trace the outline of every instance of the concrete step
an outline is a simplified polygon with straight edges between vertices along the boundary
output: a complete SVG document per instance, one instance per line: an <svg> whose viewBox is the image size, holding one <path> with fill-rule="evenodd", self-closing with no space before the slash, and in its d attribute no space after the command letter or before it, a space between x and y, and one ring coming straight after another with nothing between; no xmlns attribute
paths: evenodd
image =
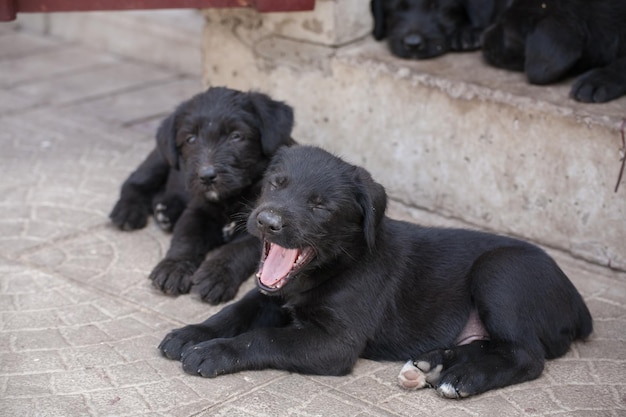
<svg viewBox="0 0 626 417"><path fill-rule="evenodd" d="M193 9L169 9L167 10L146 10L115 12L101 12L43 13L29 13L19 14L15 24L21 29L35 32L66 40L78 42L100 50L131 57L138 60L151 63L186 74L201 75L201 45L204 20L200 12Z"/></svg>
<svg viewBox="0 0 626 417"><path fill-rule="evenodd" d="M522 75L488 67L482 62L480 53L452 54L430 61L406 61L391 56L384 44L375 42L368 34L349 44L329 46L292 39L263 30L263 17L251 12L208 11L205 15L208 22L204 35L204 80L207 85L226 85L242 89L257 88L292 104L296 110L296 139L301 142L321 145L369 169L377 180L384 184L393 203L395 215L421 220L424 213L434 213L469 226L517 236L566 251L577 257L619 270L626 270L626 178L618 191L614 191L623 155L620 126L626 114L626 97L607 104L580 104L567 98L571 81L548 87L528 86Z"/></svg>

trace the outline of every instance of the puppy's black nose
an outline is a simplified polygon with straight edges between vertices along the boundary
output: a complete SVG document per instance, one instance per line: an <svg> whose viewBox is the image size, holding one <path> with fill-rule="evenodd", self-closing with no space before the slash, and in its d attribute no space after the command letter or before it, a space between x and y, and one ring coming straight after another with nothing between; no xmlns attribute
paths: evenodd
<svg viewBox="0 0 626 417"><path fill-rule="evenodd" d="M419 50L423 49L424 45L424 41L422 36L416 33L410 33L403 38L403 43L406 49L409 50Z"/></svg>
<svg viewBox="0 0 626 417"><path fill-rule="evenodd" d="M208 166L200 169L199 173L199 177L202 183L206 185L208 185L214 182L217 176L216 169L212 166Z"/></svg>
<svg viewBox="0 0 626 417"><path fill-rule="evenodd" d="M275 233L280 231L283 227L283 220L282 216L272 211L268 210L262 210L257 216L257 223L260 229L271 233Z"/></svg>

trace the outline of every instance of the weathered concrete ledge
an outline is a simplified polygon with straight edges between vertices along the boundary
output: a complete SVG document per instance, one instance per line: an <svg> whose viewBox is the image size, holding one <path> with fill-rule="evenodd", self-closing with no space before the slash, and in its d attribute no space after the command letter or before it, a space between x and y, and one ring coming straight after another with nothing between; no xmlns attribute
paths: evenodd
<svg viewBox="0 0 626 417"><path fill-rule="evenodd" d="M94 48L134 58L139 61L145 61L187 74L199 75L201 71L202 54L201 47L203 20L201 13L197 10L177 9L160 10L111 12L31 13L20 14L16 24L23 29L67 40L76 41Z"/></svg>
<svg viewBox="0 0 626 417"><path fill-rule="evenodd" d="M404 61L390 56L383 44L377 43L365 35L343 46L329 46L287 37L286 33L276 34L263 16L251 11L211 11L204 12L207 20L204 35L204 80L206 85L227 85L234 88L262 90L293 105L296 110L296 139L301 142L320 145L368 168L386 187L391 198L408 212L418 209L461 220L464 224L530 239L544 245L561 249L592 262L626 271L626 184L622 184L617 194L613 190L618 176L621 141L619 127L626 112L626 98L603 105L584 105L568 99L569 83L546 87L528 86L521 75L487 67L481 61L480 54L453 54L431 61ZM274 27L279 17L272 16Z"/></svg>

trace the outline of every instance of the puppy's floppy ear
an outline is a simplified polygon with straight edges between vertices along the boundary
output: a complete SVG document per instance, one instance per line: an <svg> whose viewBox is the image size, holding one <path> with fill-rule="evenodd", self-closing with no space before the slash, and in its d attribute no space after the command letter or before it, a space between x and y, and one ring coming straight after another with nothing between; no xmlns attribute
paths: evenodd
<svg viewBox="0 0 626 417"><path fill-rule="evenodd" d="M385 9L384 2L390 0L371 0L370 7L371 11L374 21L374 27L372 33L374 38L379 41L383 39L387 36L386 19Z"/></svg>
<svg viewBox="0 0 626 417"><path fill-rule="evenodd" d="M176 144L177 127L176 126L176 119L177 112L175 112L162 121L157 131L156 138L157 148L161 154L167 161L172 168L177 170L179 167L179 159L178 150Z"/></svg>
<svg viewBox="0 0 626 417"><path fill-rule="evenodd" d="M268 156L273 155L281 146L295 143L291 137L294 122L293 109L285 103L273 100L268 96L262 93L250 92L249 97L254 108L260 119L261 142L263 153Z"/></svg>
<svg viewBox="0 0 626 417"><path fill-rule="evenodd" d="M561 23L555 18L551 16L540 21L535 28L526 38L525 55L525 72L530 83L537 84L545 84L557 81L565 75L575 64L582 54L583 44L582 36L575 30Z"/></svg>
<svg viewBox="0 0 626 417"><path fill-rule="evenodd" d="M357 200L363 212L363 229L367 245L370 250L374 250L377 228L385 214L387 199L386 193L384 187L380 184L374 181L370 174L363 168L359 167L355 167L355 179L358 187L357 196Z"/></svg>

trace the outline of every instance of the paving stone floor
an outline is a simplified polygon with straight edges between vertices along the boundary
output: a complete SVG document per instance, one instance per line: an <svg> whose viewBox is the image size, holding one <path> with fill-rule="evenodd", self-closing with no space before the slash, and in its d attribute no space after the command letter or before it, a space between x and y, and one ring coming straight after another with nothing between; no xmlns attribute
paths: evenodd
<svg viewBox="0 0 626 417"><path fill-rule="evenodd" d="M124 58L90 50L74 44L14 31L10 25L0 23L0 416L6 416L373 416L626 416L626 275L581 262L556 251L551 251L587 300L595 319L595 332L589 341L576 344L564 358L549 362L540 379L461 401L440 399L433 390L406 393L395 384L400 364L360 360L351 375L343 377L306 376L277 371L245 372L209 380L183 374L178 362L163 359L155 347L171 328L202 320L218 310L191 296L167 297L152 290L146 276L165 251L169 238L152 223L144 230L127 234L111 228L107 216L118 195L121 182L153 146L153 134L160 119L179 103L201 89L201 80ZM419 222L447 223L436 216L418 216Z"/></svg>

